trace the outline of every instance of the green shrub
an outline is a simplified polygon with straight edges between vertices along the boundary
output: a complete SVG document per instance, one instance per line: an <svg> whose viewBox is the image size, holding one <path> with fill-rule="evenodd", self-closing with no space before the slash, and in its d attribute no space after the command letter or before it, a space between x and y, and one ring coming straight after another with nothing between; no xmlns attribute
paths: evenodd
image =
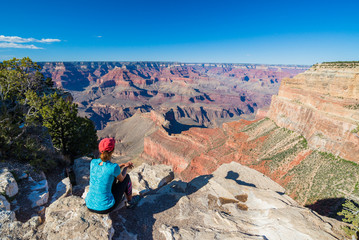
<svg viewBox="0 0 359 240"><path fill-rule="evenodd" d="M343 216L343 221L352 224L348 227L344 227L344 231L350 236L357 236L357 235L359 231L359 203L354 201L349 200L345 200L347 201L343 204L343 210L337 214L340 216Z"/></svg>

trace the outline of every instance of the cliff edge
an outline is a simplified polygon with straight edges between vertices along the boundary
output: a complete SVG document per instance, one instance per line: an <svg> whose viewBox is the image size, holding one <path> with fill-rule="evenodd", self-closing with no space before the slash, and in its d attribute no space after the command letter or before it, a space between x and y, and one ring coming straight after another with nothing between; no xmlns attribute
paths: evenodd
<svg viewBox="0 0 359 240"><path fill-rule="evenodd" d="M273 96L271 105L268 113L268 117L275 121L280 127L284 127L302 134L307 140L310 147L322 151L330 152L335 155L359 163L359 137L358 133L359 115L359 63L339 63L325 63L313 65L309 70L292 78L283 79L277 96Z"/></svg>

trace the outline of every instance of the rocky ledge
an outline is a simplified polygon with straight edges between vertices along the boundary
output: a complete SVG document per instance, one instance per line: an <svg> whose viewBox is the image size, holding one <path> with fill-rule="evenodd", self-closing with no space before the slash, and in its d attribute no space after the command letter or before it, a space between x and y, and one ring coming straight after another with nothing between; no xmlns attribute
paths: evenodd
<svg viewBox="0 0 359 240"><path fill-rule="evenodd" d="M130 172L135 192L144 196L135 209L120 208L110 214L104 215L95 214L88 211L83 198L71 194L71 186L68 180L60 181L58 189L61 193L56 193L58 199L46 208L45 219L35 215L25 223L16 221L15 213L6 207L0 211L0 234L3 239L307 239L343 239L340 230L341 223L335 220L319 216L311 210L300 206L285 193L282 187L262 174L254 170L233 162L228 164L224 164L211 174L198 176L189 182L185 182L175 178L170 166L162 165L151 166L145 163ZM85 169L91 159L86 158L76 159L76 166L83 169L74 173L82 174L76 178L85 180L76 187L85 189L89 173Z"/></svg>

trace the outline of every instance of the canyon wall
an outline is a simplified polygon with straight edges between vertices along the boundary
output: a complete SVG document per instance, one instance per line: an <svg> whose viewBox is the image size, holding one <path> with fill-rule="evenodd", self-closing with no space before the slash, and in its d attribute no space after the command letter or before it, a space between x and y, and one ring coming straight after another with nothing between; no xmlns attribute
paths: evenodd
<svg viewBox="0 0 359 240"><path fill-rule="evenodd" d="M301 204L314 204L317 200L330 199L337 199L333 202L340 202L342 198L352 197L359 200L359 190L357 186L359 182L359 166L343 159L327 153L314 150L308 147L306 139L298 133L280 127L268 117L253 121L240 120L236 122L224 123L222 128L192 128L179 134L170 135L161 128L144 138L144 150L141 156L147 162L154 164L164 164L171 165L179 178L189 181L199 175L212 173L222 164L234 161L260 171L284 187L289 195ZM327 205L323 211L332 212L331 205Z"/></svg>
<svg viewBox="0 0 359 240"><path fill-rule="evenodd" d="M328 151L335 155L355 162L359 162L359 136L356 130L359 123L359 65L354 64L326 63L315 65L307 71L298 75L291 79L287 78L282 80L278 95L272 97L272 102L268 113L268 117L274 120L279 126L287 128L302 134L307 140L311 148L323 151Z"/></svg>

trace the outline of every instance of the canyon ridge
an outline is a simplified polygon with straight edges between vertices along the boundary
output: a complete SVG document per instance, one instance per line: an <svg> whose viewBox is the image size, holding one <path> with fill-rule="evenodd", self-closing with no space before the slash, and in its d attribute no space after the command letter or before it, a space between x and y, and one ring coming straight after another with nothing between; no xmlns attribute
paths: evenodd
<svg viewBox="0 0 359 240"><path fill-rule="evenodd" d="M149 112L153 110L162 114L172 111L171 115L180 123L189 126L215 127L226 121L232 121L244 118L253 120L256 110L262 108L268 108L273 94L277 94L281 79L294 76L308 68L308 66L284 65L234 64L201 64L154 62L49 62L40 64L44 75L52 78L57 87L70 91L79 107L79 112L94 121L97 129L103 129L109 122L120 121L132 116L137 112Z"/></svg>

